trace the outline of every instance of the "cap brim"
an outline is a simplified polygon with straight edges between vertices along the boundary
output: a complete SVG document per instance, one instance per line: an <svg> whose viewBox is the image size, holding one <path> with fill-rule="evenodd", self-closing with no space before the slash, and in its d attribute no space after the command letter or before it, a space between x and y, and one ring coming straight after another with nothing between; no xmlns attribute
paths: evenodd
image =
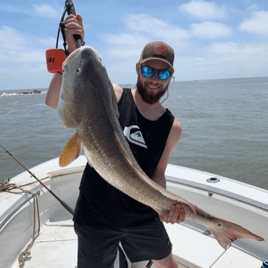
<svg viewBox="0 0 268 268"><path fill-rule="evenodd" d="M151 57L144 59L140 61L141 64L151 60L157 60L162 61L168 64L169 66L173 68L173 67L170 62L164 59L156 57Z"/></svg>

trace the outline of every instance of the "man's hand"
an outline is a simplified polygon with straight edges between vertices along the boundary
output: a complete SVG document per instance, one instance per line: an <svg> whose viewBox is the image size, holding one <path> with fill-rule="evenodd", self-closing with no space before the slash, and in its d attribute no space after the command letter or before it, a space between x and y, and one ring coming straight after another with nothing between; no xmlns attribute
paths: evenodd
<svg viewBox="0 0 268 268"><path fill-rule="evenodd" d="M173 224L176 223L180 223L184 221L185 219L185 212L183 208L178 204L174 205L171 206L169 210L164 213L160 215L160 220L164 222Z"/></svg>
<svg viewBox="0 0 268 268"><path fill-rule="evenodd" d="M73 36L75 34L80 35L83 41L84 37L84 31L82 21L82 16L78 14L76 15L70 14L64 21L65 29L66 41L68 45L68 50L70 53L74 51L76 48L76 41Z"/></svg>

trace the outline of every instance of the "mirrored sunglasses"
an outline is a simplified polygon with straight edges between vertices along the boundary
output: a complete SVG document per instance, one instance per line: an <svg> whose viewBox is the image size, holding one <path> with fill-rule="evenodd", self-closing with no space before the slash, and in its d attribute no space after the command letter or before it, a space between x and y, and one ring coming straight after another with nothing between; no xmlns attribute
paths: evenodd
<svg viewBox="0 0 268 268"><path fill-rule="evenodd" d="M168 79L171 75L171 70L169 69L158 69L158 70L148 66L144 65L142 66L140 63L141 73L144 77L150 78L154 75L156 71L159 79L164 80Z"/></svg>

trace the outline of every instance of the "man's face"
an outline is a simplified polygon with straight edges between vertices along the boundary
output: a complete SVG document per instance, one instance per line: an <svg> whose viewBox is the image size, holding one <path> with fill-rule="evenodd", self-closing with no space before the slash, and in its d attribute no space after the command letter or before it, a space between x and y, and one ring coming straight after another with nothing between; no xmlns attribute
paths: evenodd
<svg viewBox="0 0 268 268"><path fill-rule="evenodd" d="M157 70L162 69L171 69L171 67L166 63L162 61L156 60L151 60L142 64L153 68L156 70L154 75L153 76L149 78L145 77L141 74L140 67L139 63L137 63L136 68L138 76L138 78L136 86L142 98L146 103L150 104L154 104L159 101L162 96L164 95L167 90L174 70L172 68L172 72L170 78L163 80L159 79L157 75Z"/></svg>

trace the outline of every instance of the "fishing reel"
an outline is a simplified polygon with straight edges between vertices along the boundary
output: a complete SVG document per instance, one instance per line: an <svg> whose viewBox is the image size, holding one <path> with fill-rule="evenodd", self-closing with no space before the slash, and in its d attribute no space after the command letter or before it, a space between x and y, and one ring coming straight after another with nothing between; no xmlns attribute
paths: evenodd
<svg viewBox="0 0 268 268"><path fill-rule="evenodd" d="M65 27L63 22L66 12L68 15L71 14L77 15L72 0L66 0L65 5L64 11L62 15L61 20L59 24L57 37L56 44L56 48L47 49L46 52L46 58L47 68L48 72L53 73L63 73L62 64L69 54L69 52L67 49L67 45L65 36L64 27ZM76 41L76 48L78 48L85 44L84 43L80 35L74 35L74 37ZM64 43L63 42L64 49L58 48L58 44L60 32L62 33L62 35Z"/></svg>

